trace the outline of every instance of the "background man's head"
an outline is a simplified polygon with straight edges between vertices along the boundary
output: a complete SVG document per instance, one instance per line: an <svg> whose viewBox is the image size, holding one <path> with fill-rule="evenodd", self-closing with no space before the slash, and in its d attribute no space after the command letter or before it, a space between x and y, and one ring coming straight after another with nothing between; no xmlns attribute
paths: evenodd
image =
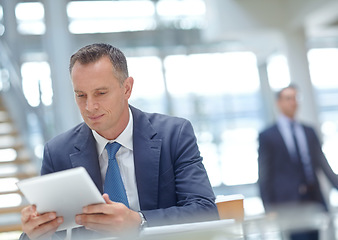
<svg viewBox="0 0 338 240"><path fill-rule="evenodd" d="M277 94L277 105L281 113L288 117L292 119L294 119L298 108L297 93L297 89L294 85L290 85L290 86L284 88L280 90Z"/></svg>

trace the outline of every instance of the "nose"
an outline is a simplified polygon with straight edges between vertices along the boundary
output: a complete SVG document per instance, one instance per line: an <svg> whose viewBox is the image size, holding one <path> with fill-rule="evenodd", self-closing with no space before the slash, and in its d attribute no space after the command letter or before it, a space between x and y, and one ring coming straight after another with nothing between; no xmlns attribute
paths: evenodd
<svg viewBox="0 0 338 240"><path fill-rule="evenodd" d="M90 112L94 110L97 110L99 105L98 104L95 100L91 98L87 98L86 105L86 110Z"/></svg>

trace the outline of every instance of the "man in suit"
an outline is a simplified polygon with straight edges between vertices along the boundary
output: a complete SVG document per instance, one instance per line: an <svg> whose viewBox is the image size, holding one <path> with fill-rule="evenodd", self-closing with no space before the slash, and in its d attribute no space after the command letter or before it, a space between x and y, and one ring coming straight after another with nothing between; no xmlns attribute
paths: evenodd
<svg viewBox="0 0 338 240"><path fill-rule="evenodd" d="M338 180L336 175L332 170L327 161L322 151L320 142L313 128L296 121L295 117L298 106L297 97L297 88L291 85L278 92L277 97L277 105L281 113L276 123L259 134L259 155L258 159L259 167L259 186L262 200L266 211L285 205L291 206L295 204L309 203L317 204L327 211L327 206L321 191L316 172L321 170L336 188L338 187ZM311 231L291 234L291 239L318 239L318 231Z"/></svg>
<svg viewBox="0 0 338 240"><path fill-rule="evenodd" d="M98 236L92 232L115 234L121 234L145 226L152 226L218 219L217 207L214 202L215 198L207 174L203 165L192 126L190 122L184 119L152 113L146 113L129 105L128 100L131 95L134 79L128 75L127 63L124 55L119 49L107 44L92 44L82 48L70 58L70 73L75 94L76 102L81 112L84 122L47 142L45 146L41 174L51 173L80 166L85 167L94 182L103 195L106 203L84 207L82 214L76 216L76 223L94 231L84 233L85 229L77 229L74 234L82 233L82 237L91 235ZM22 210L22 226L24 233L21 239L45 239L52 236L63 220L62 216L58 216L54 213L38 214L35 206L30 206ZM110 177L106 174L108 166L108 155L105 145L112 142L118 142L121 146L115 155L118 163L128 204L112 201L112 196L106 195L105 180Z"/></svg>

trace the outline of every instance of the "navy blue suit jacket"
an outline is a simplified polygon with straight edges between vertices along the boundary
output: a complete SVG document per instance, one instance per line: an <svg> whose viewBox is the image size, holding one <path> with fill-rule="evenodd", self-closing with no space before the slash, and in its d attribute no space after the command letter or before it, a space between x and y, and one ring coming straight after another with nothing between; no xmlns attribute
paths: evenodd
<svg viewBox="0 0 338 240"><path fill-rule="evenodd" d="M147 220L149 226L197 221L213 220L218 219L218 212L214 201L215 197L200 155L191 123L185 119L157 114L145 113L135 108L130 106L133 116L133 133L134 159L136 179L140 205L141 210ZM41 175L81 166L86 169L101 193L103 192L103 187L95 140L91 130L84 122L72 129L52 139L45 145L43 162L41 171Z"/></svg>
<svg viewBox="0 0 338 240"><path fill-rule="evenodd" d="M303 173L302 165L293 162L281 134L276 124L259 134L259 155L258 159L259 167L259 186L263 203L266 208L279 204L286 203L297 203L302 202L302 197L299 190L301 185L306 183L305 175ZM303 125L310 154L311 163L315 171L322 170L336 189L338 186L338 180L337 175L333 172L326 159L322 151L320 142L313 128ZM320 188L317 176L313 187L315 193L311 201L325 204Z"/></svg>

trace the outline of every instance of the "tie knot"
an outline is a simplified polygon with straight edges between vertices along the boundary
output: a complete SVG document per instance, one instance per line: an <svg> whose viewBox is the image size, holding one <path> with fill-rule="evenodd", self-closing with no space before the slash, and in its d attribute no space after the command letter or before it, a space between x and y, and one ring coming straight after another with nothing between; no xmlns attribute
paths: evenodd
<svg viewBox="0 0 338 240"><path fill-rule="evenodd" d="M122 145L116 142L112 142L114 143L108 143L105 148L107 149L108 154L108 158L111 159L115 159L115 156L117 152L121 146Z"/></svg>

